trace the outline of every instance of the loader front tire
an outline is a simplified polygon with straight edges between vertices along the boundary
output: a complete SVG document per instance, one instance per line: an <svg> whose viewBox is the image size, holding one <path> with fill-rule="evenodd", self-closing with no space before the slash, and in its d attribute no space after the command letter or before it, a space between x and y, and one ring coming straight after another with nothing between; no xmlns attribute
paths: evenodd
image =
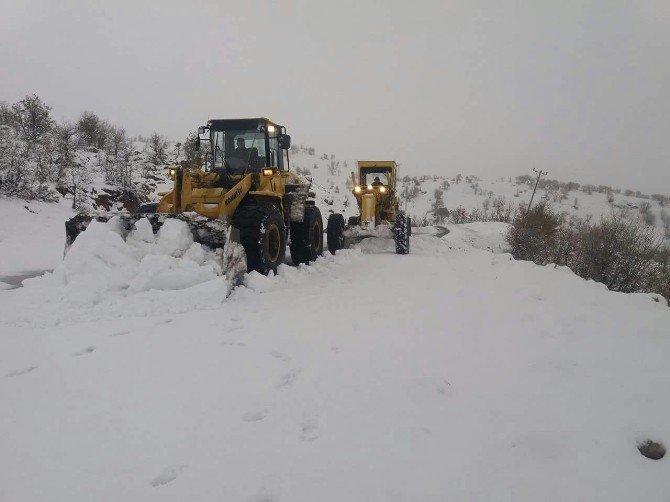
<svg viewBox="0 0 670 502"><path fill-rule="evenodd" d="M404 255L409 253L411 229L411 219L402 213L397 213L394 229L393 228L396 253L399 254Z"/></svg>
<svg viewBox="0 0 670 502"><path fill-rule="evenodd" d="M358 226L360 223L360 216L352 216L348 218L348 225L349 227Z"/></svg>
<svg viewBox="0 0 670 502"><path fill-rule="evenodd" d="M247 272L256 271L266 276L271 271L276 274L278 266L284 261L286 250L286 231L284 221L279 211L275 206L252 203L248 203L240 206L235 213L232 219L232 226L238 230L240 242L244 248L247 259Z"/></svg>
<svg viewBox="0 0 670 502"><path fill-rule="evenodd" d="M306 206L303 222L295 222L291 223L291 236L290 255L295 265L302 263L306 264L314 261L323 254L323 220L319 209L315 206Z"/></svg>
<svg viewBox="0 0 670 502"><path fill-rule="evenodd" d="M343 214L331 214L328 219L326 235L327 233L327 246L331 254L336 254L336 251L342 249L344 246L344 234L345 226Z"/></svg>

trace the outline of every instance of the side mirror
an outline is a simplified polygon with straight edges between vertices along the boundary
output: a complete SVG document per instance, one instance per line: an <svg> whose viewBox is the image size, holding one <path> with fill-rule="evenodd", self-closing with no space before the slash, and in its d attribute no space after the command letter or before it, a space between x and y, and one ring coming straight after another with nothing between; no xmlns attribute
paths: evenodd
<svg viewBox="0 0 670 502"><path fill-rule="evenodd" d="M197 151L201 150L200 149L200 137L196 137L195 140L194 145L194 149Z"/></svg>
<svg viewBox="0 0 670 502"><path fill-rule="evenodd" d="M278 142L279 148L285 150L290 149L291 145L291 139L290 135L284 134L283 134L278 137Z"/></svg>

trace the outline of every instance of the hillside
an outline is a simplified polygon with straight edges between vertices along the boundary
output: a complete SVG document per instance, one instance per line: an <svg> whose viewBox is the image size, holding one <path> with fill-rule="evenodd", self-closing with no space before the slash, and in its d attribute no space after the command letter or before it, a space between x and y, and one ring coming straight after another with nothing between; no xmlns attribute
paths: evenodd
<svg viewBox="0 0 670 502"><path fill-rule="evenodd" d="M400 179L398 189L402 207L413 219L416 225L428 225L432 223L486 221L509 221L520 208L527 208L533 189L535 180L526 175L488 180L456 172L434 175L408 176L401 165L399 169ZM658 229L659 234L670 239L670 195L658 194L651 195L607 186L582 185L574 182L543 179L535 194L534 203L545 201L567 217L575 217L594 220L617 211L625 211L632 217L640 216ZM335 155L321 153L310 147L294 146L291 150L291 162L292 168L312 181L317 200L325 217L332 212L345 213L345 218L356 214L356 203L351 191L350 173L356 170L356 161L339 159ZM444 207L451 213L451 217L435 215L436 199L436 190L441 198L436 207ZM500 216L496 216L496 206L500 206ZM461 210L460 220L453 214Z"/></svg>

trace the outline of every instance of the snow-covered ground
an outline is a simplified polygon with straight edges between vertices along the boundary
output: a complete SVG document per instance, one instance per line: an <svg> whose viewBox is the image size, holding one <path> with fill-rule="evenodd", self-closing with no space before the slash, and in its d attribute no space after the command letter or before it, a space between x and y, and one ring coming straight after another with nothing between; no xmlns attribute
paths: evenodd
<svg viewBox="0 0 670 502"><path fill-rule="evenodd" d="M36 273L41 271L54 269L63 258L65 239L64 222L72 216L71 202L63 201L57 204L0 197L0 213L2 221L0 225L0 283L3 276L15 276Z"/></svg>
<svg viewBox="0 0 670 502"><path fill-rule="evenodd" d="M136 501L197 500L287 501L450 500L663 500L670 489L667 458L656 462L640 456L635 444L646 439L670 442L670 403L667 398L670 309L648 295L615 294L564 269L514 261L504 252L503 223L456 225L441 239L415 231L410 256L394 255L390 241L364 241L359 248L324 257L309 267L284 266L277 277L247 276L246 285L231 291L212 271L212 259L188 247L176 227L155 241L138 234L126 244L115 239L112 225L102 225L82 239L50 276L28 280L23 288L0 292L0 500ZM156 247L173 252L162 267L155 267ZM185 270L198 271L197 285Z"/></svg>

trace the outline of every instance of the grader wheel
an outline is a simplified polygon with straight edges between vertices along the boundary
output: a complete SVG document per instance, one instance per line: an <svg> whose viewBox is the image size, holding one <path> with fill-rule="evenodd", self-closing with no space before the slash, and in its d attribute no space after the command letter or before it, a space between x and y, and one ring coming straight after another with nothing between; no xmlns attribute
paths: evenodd
<svg viewBox="0 0 670 502"><path fill-rule="evenodd" d="M409 253L411 229L411 219L402 213L398 213L393 231L395 244L396 253L404 255Z"/></svg>

